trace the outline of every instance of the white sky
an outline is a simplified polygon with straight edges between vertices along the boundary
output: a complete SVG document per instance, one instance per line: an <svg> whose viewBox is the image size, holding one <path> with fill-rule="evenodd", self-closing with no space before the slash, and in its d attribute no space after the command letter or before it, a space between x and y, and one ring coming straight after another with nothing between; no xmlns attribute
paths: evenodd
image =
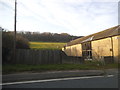
<svg viewBox="0 0 120 90"><path fill-rule="evenodd" d="M30 32L36 31L41 32L62 33L67 33L72 35L83 36L84 36L98 32L114 26L118 25L118 0L76 0L17 0L17 31L32 31ZM0 0L0 26L9 30L14 30L14 0Z"/></svg>

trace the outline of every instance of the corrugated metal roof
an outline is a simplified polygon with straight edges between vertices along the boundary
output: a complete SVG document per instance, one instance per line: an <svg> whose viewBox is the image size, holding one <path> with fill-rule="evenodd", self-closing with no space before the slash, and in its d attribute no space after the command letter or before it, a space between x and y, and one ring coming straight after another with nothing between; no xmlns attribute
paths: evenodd
<svg viewBox="0 0 120 90"><path fill-rule="evenodd" d="M113 27L100 32L93 34L80 38L74 40L67 43L67 46L69 46L81 43L89 41L91 41L99 39L106 38L111 36L120 35L120 25Z"/></svg>

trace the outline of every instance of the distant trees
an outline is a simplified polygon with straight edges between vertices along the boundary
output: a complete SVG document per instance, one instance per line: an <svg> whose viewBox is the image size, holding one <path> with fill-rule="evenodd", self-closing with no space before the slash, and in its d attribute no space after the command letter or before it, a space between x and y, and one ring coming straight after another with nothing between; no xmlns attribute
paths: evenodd
<svg viewBox="0 0 120 90"><path fill-rule="evenodd" d="M60 33L62 34L54 33L46 32L42 33L36 32L16 32L18 33L29 40L30 41L35 41L48 42L68 42L75 39L82 37L83 36L78 36L80 37L76 36L70 35L67 33Z"/></svg>

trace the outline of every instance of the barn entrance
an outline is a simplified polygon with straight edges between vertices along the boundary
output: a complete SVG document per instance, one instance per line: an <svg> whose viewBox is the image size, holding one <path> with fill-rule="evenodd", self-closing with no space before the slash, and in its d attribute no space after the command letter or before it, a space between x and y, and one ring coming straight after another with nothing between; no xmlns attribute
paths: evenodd
<svg viewBox="0 0 120 90"><path fill-rule="evenodd" d="M92 60L92 51L91 42L89 41L90 42L86 42L82 43L82 55L85 61L86 60Z"/></svg>

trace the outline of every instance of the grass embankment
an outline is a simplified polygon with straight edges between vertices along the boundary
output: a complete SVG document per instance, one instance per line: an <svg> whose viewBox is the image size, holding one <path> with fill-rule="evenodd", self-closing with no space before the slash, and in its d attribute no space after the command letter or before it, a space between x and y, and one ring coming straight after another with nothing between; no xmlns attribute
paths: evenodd
<svg viewBox="0 0 120 90"><path fill-rule="evenodd" d="M99 65L100 66L93 64L59 64L45 65L23 65L17 64L15 65L3 65L3 69L2 67L3 71L3 74L15 73L22 72L39 72L48 71L52 71L67 70L96 70L99 69L97 70L104 69L118 68L118 64L106 64L105 66Z"/></svg>
<svg viewBox="0 0 120 90"><path fill-rule="evenodd" d="M66 43L52 42L30 42L30 48L33 49L43 49L41 50L47 49L58 50L62 49L62 48Z"/></svg>

